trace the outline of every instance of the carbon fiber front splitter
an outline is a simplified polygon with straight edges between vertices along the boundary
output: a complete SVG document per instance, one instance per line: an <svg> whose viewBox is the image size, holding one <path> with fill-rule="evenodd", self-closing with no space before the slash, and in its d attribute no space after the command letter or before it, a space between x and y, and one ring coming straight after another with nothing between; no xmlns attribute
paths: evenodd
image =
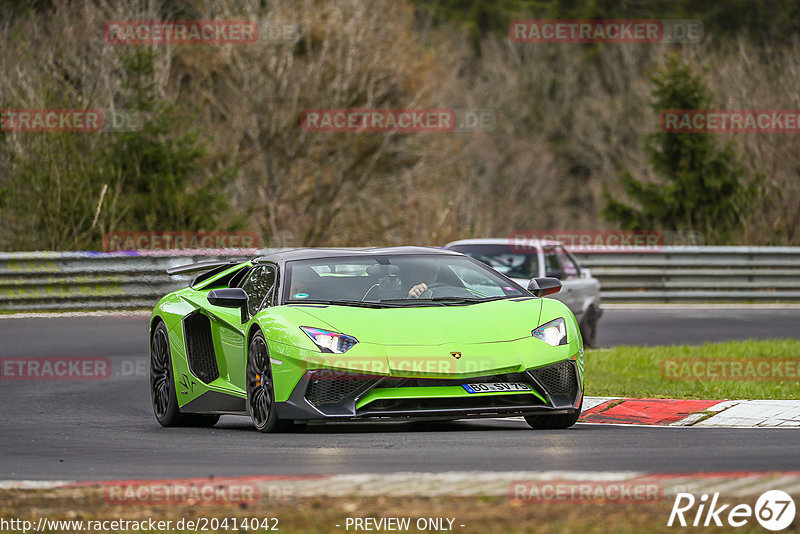
<svg viewBox="0 0 800 534"><path fill-rule="evenodd" d="M417 420L422 419L449 419L573 414L578 412L583 393L579 383L572 398L557 397L546 394L548 404L542 403L533 395L511 395L483 396L466 399L462 398L447 398L374 401L361 408L356 407L360 398L388 378L380 376L360 376L362 384L358 385L336 402L314 405L306 396L316 371L309 371L301 378L287 401L277 402L275 407L279 418L306 421L326 421L392 419ZM537 380L531 375L535 384Z"/></svg>

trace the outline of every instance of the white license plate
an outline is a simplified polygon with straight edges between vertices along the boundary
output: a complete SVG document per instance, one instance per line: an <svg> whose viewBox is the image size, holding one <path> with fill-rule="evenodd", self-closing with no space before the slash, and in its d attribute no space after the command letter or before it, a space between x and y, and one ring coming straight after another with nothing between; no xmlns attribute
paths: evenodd
<svg viewBox="0 0 800 534"><path fill-rule="evenodd" d="M526 383L484 383L462 384L463 388L469 393L499 392L516 391L530 391L530 388Z"/></svg>

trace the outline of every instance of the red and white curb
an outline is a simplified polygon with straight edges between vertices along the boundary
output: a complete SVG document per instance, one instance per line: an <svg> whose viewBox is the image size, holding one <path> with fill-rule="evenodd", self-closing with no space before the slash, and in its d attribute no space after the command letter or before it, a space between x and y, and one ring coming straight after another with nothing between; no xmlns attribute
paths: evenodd
<svg viewBox="0 0 800 534"><path fill-rule="evenodd" d="M762 427L777 428L800 427L800 400L724 400L664 399L635 399L615 397L585 397L582 415L580 421L588 423L623 424L632 424L666 426L727 427Z"/></svg>

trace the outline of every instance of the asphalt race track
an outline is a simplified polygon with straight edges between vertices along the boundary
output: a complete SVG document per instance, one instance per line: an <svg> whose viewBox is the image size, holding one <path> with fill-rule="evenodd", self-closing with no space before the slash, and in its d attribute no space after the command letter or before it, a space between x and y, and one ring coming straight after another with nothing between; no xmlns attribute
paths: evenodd
<svg viewBox="0 0 800 534"><path fill-rule="evenodd" d="M733 305L724 307L691 305L677 306L665 307L632 307L606 309L599 323L598 338L600 346L631 345L671 345L753 339L800 338L800 307L782 308L750 307L746 305Z"/></svg>
<svg viewBox="0 0 800 534"><path fill-rule="evenodd" d="M533 431L521 420L486 420L421 426L413 424L345 424L310 427L301 434L263 435L252 429L246 418L227 416L213 429L163 429L156 423L151 411L147 381L147 317L109 317L0 319L0 357L108 357L112 363L112 376L105 380L0 380L0 480L67 480L187 477L280 474L341 474L354 472L576 470L676 472L750 470L800 470L797 429L661 428L580 424L566 431ZM735 309L609 309L602 320L600 340L603 345L697 343L727 339L797 337L800 309Z"/></svg>

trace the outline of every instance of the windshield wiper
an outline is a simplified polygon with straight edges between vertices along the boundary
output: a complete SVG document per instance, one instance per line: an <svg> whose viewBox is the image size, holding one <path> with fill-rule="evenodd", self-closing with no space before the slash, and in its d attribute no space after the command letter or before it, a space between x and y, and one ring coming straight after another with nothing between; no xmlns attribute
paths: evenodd
<svg viewBox="0 0 800 534"><path fill-rule="evenodd" d="M335 305L359 307L372 308L381 308L388 307L378 302L346 300L325 300L303 299L291 299L287 300L287 304L307 304L330 305Z"/></svg>
<svg viewBox="0 0 800 534"><path fill-rule="evenodd" d="M437 297L421 299L405 298L407 299L384 299L379 302L383 304L394 304L400 306L422 306L426 305L445 306L449 304L472 304L504 299L511 298L506 296L494 296L492 297L483 297L479 298L469 297Z"/></svg>
<svg viewBox="0 0 800 534"><path fill-rule="evenodd" d="M287 304L295 304L336 305L369 308L378 309L376 308L428 306L445 306L449 304L472 304L508 298L504 296L498 296L494 297L475 298L469 297L436 297L429 299L385 299L378 302L370 301L340 300L304 299L291 299L286 301Z"/></svg>
<svg viewBox="0 0 800 534"><path fill-rule="evenodd" d="M378 302L387 305L391 305L394 307L401 307L405 306L410 307L424 305L442 306L446 304L438 302L428 299L399 298L398 298L396 299L384 299Z"/></svg>
<svg viewBox="0 0 800 534"><path fill-rule="evenodd" d="M434 297L430 299L424 299L433 302L460 304L470 304L486 302L505 299L510 298L506 296L494 296L490 297L482 297L478 298L472 297Z"/></svg>

